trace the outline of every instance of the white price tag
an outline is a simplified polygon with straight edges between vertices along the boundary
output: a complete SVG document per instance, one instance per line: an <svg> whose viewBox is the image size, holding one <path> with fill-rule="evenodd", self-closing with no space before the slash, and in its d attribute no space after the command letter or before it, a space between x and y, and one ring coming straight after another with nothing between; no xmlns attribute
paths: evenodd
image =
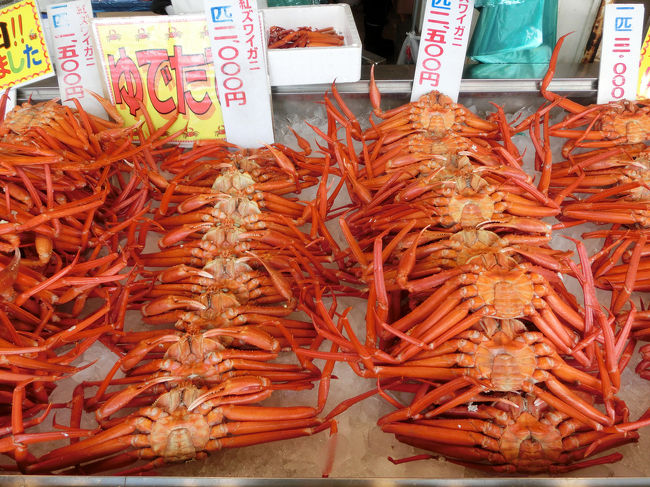
<svg viewBox="0 0 650 487"><path fill-rule="evenodd" d="M474 4L474 0L426 0L426 6L411 97L411 101L415 101L423 95L434 90L439 91L457 101L470 31Z"/></svg>
<svg viewBox="0 0 650 487"><path fill-rule="evenodd" d="M227 140L243 147L257 147L274 142L272 123L271 99L261 22L256 0L205 0L205 8L217 83L217 89L222 111Z"/></svg>
<svg viewBox="0 0 650 487"><path fill-rule="evenodd" d="M104 91L94 53L94 48L91 36L91 22L93 14L90 0L75 0L64 3L50 5L47 9L48 21L51 29L53 45L52 57L55 63L60 96L62 103L71 107L75 106L71 99L76 98L86 112L99 116L105 116L104 110L96 99L88 91L102 95Z"/></svg>
<svg viewBox="0 0 650 487"><path fill-rule="evenodd" d="M644 5L634 4L608 4L605 8L602 48L597 100L599 104L625 99L630 100L636 99L639 66L644 13Z"/></svg>

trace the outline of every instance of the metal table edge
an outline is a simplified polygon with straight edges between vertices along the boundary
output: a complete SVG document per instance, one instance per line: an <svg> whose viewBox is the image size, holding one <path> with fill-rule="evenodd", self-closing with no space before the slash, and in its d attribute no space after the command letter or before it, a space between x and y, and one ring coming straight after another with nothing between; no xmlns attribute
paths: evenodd
<svg viewBox="0 0 650 487"><path fill-rule="evenodd" d="M294 478L235 478L213 477L176 477L154 476L149 477L95 476L0 475L0 485L15 487L82 486L115 487L141 487L145 486L166 487L188 486L199 487L304 487L329 485L339 487L409 487L413 486L434 487L500 487L504 486L521 487L608 487L614 484L621 487L633 487L650 485L650 478L586 478L546 477L542 478L520 477L456 478Z"/></svg>
<svg viewBox="0 0 650 487"><path fill-rule="evenodd" d="M598 65L594 64L586 65L573 64L560 67L556 76L550 83L549 90L563 94L591 94L596 93ZM477 79L466 77L461 80L460 94L520 93L538 94L541 86L541 78L507 79ZM400 65L378 65L376 70L377 86L382 94L407 94L411 92L413 82L414 66ZM47 79L17 88L18 100L22 102L30 99L35 102L48 100L60 97L55 76ZM320 95L332 89L331 84L313 84L309 85L274 86L271 91L274 96L307 95ZM360 81L347 83L336 83L338 91L345 94L368 94L370 74L368 66L363 66ZM504 65L504 69L510 65Z"/></svg>
<svg viewBox="0 0 650 487"><path fill-rule="evenodd" d="M538 93L541 85L541 79L462 79L460 89L460 93ZM559 93L568 92L595 93L597 88L597 80L593 78L561 78L553 80L549 86L549 90ZM324 84L304 85L280 86L272 88L272 94L285 95L321 94L331 90L331 85ZM412 88L412 80L378 80L376 84L381 93L410 93ZM341 93L347 94L354 93L368 93L369 81L363 80L357 82L337 84L337 90Z"/></svg>
<svg viewBox="0 0 650 487"><path fill-rule="evenodd" d="M500 93L538 93L541 85L541 79L462 79L460 90L461 94ZM553 80L548 89L558 93L581 93L588 94L596 92L597 80L592 78L566 78ZM35 102L50 100L59 97L59 91L55 81L48 84L29 85L18 88L18 100L22 102L30 99ZM272 94L279 96L322 94L331 90L331 84L316 84L314 85L297 85L272 87ZM382 94L405 93L411 93L412 80L394 80L381 80L377 81L378 88ZM343 94L367 94L369 87L369 81L362 80L357 82L336 84L338 91Z"/></svg>

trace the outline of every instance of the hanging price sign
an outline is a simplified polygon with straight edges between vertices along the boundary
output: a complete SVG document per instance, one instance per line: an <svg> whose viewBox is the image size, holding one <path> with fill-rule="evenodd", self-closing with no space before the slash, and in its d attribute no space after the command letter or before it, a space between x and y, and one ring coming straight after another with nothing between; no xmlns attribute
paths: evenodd
<svg viewBox="0 0 650 487"><path fill-rule="evenodd" d="M411 98L413 102L430 91L437 90L457 101L470 31L474 0L427 0L427 5L424 17Z"/></svg>
<svg viewBox="0 0 650 487"><path fill-rule="evenodd" d="M601 62L600 67L597 100L599 104L626 99L635 100L636 96L644 10L643 5L635 4L608 4L605 8Z"/></svg>
<svg viewBox="0 0 650 487"><path fill-rule="evenodd" d="M81 104L85 111L98 116L104 116L104 111L100 104L88 91L103 94L103 89L99 71L95 58L90 26L93 14L90 0L76 0L68 2L50 5L48 9L48 18L54 46L53 56L57 71L57 77L61 102L65 105L74 107L73 97Z"/></svg>
<svg viewBox="0 0 650 487"><path fill-rule="evenodd" d="M204 0L218 88L218 92L223 114L227 141L245 147L258 147L264 144L270 144L274 141L270 90L260 17L255 0Z"/></svg>

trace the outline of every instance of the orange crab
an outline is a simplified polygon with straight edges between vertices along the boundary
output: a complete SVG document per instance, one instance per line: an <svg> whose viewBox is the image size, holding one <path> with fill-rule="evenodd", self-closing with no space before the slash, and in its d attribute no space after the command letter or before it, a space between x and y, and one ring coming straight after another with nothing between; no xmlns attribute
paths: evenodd
<svg viewBox="0 0 650 487"><path fill-rule="evenodd" d="M411 413L409 420L393 421L383 418L379 421L383 431L395 434L399 441L443 455L450 461L471 468L500 473L562 473L590 466L619 461L623 455L616 453L593 459L584 459L602 451L635 441L640 437L635 431L617 431L614 427L598 431L586 428L569 413L558 409L553 405L535 394L523 394L505 393L478 398L479 402L470 407L423 410L419 407ZM620 425L628 419L622 411L615 421Z"/></svg>

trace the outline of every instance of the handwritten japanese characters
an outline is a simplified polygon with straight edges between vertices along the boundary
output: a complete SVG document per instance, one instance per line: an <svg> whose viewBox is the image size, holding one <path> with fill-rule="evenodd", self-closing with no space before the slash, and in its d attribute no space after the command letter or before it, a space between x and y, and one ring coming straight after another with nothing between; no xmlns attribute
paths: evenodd
<svg viewBox="0 0 650 487"><path fill-rule="evenodd" d="M260 18L255 0L205 0L205 6L217 80L217 89L223 112L227 140L244 147L257 147L265 143L273 143L273 137L270 92L265 59Z"/></svg>
<svg viewBox="0 0 650 487"><path fill-rule="evenodd" d="M437 90L457 101L473 11L473 0L428 0L423 24L411 99L413 101L433 90Z"/></svg>
<svg viewBox="0 0 650 487"><path fill-rule="evenodd" d="M612 4L606 6L603 36L603 44L597 101L603 103L624 99L635 100L636 96L642 31L643 13L643 5L629 4Z"/></svg>
<svg viewBox="0 0 650 487"><path fill-rule="evenodd" d="M56 67L61 103L74 107L73 99L78 100L87 112L100 116L104 113L98 101L90 95L89 90L103 95L103 89L94 53L90 24L93 17L91 4L90 0L76 0L48 6L48 19L52 33L53 47L52 56Z"/></svg>

